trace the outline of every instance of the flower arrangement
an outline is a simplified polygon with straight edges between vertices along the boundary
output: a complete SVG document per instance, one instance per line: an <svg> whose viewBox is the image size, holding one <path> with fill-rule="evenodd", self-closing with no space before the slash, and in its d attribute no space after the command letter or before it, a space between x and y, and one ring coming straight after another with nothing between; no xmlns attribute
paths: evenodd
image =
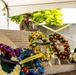
<svg viewBox="0 0 76 75"><path fill-rule="evenodd" d="M50 42L48 38L46 38L46 37L43 33L39 31L34 31L36 32L32 32L29 36L28 39L29 37L29 45L32 47L36 54L41 53L43 53L43 56L41 58L42 61L46 60L50 60L52 56L52 52L53 52L50 48L50 43L47 42ZM41 48L42 45L44 48Z"/></svg>
<svg viewBox="0 0 76 75"><path fill-rule="evenodd" d="M45 36L42 32L38 31L34 31L36 32L32 32L29 36L28 38L29 40L29 44L33 44L32 43L37 41L41 39L41 40L45 38Z"/></svg>
<svg viewBox="0 0 76 75"><path fill-rule="evenodd" d="M0 75L40 75L44 73L44 68L41 61L40 57L43 55L41 54L36 55L34 51L35 50L33 50L29 48L21 47L14 49L11 48L11 47L4 44L0 44L0 49L1 53L0 58L1 62L0 67Z"/></svg>
<svg viewBox="0 0 76 75"><path fill-rule="evenodd" d="M70 48L68 43L60 34L54 33L56 34L51 34L49 37L50 42L52 42L51 49L54 50L54 54L57 55L58 58L62 59L66 59L70 57ZM57 47L57 41L61 42L60 43L58 46L63 45L64 49L64 50L63 52L61 48L61 50Z"/></svg>

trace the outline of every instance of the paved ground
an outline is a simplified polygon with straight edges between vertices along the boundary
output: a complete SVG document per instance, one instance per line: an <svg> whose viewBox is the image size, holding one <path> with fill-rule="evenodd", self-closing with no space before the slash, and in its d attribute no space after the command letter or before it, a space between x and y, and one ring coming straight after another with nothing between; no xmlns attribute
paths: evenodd
<svg viewBox="0 0 76 75"><path fill-rule="evenodd" d="M67 72L55 74L49 74L52 75L76 75L76 69L75 71Z"/></svg>

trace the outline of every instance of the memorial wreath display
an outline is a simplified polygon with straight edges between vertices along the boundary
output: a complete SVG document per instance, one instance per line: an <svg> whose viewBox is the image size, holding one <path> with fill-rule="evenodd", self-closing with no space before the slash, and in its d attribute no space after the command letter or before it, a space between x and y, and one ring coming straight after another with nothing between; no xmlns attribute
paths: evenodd
<svg viewBox="0 0 76 75"><path fill-rule="evenodd" d="M36 32L32 32L29 36L28 38L29 42L29 46L27 47L20 47L13 49L13 48L9 46L4 44L0 44L0 75L43 75L44 71L44 68L42 62L45 61L49 61L52 57L53 54L55 54L58 58L63 59L68 59L70 55L70 48L67 41L59 34L51 34L49 37L49 39L47 38L46 37L43 33L39 31L34 31ZM61 46L59 45L63 45L64 49L64 50L59 49L57 46ZM57 43L59 42L60 44Z"/></svg>

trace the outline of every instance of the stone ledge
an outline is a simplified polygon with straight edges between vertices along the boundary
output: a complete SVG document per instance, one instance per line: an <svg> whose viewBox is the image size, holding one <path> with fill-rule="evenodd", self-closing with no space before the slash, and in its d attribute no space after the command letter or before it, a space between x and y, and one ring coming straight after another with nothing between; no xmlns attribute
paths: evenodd
<svg viewBox="0 0 76 75"><path fill-rule="evenodd" d="M45 75L55 74L58 73L71 71L76 70L76 65L74 64L67 64L65 65L57 65L49 66L45 66Z"/></svg>

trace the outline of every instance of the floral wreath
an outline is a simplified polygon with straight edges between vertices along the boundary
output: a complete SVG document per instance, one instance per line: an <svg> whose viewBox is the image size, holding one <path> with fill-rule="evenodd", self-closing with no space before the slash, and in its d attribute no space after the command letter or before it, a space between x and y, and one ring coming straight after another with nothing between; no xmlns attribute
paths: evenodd
<svg viewBox="0 0 76 75"><path fill-rule="evenodd" d="M70 56L70 48L68 43L60 34L54 33L56 34L51 34L49 37L50 42L52 42L51 49L54 50L54 53L58 58L63 59L68 59ZM58 46L63 45L64 49L63 52L61 48L61 51L57 46L57 42L58 40L60 44L58 44Z"/></svg>
<svg viewBox="0 0 76 75"><path fill-rule="evenodd" d="M0 44L0 49L1 53L0 58L1 62L0 67L0 75L27 75L25 74L30 75L40 75L44 73L44 68L38 54L37 56L36 56L35 52L33 52L35 51L29 48L21 47L14 49L11 48L11 47L4 44ZM35 59L30 62L29 60L35 57L35 55L36 57L36 59ZM11 67L8 69L8 68L10 65ZM34 66L29 66L29 65L33 65ZM24 62L27 61L27 63Z"/></svg>
<svg viewBox="0 0 76 75"><path fill-rule="evenodd" d="M47 39L43 33L39 31L34 31L36 32L32 32L29 36L28 39L29 37L29 45L34 49L36 54L39 53L43 53L43 56L41 58L42 61L46 60L50 60L52 56L52 52L53 52L50 48L50 43L49 44L46 42L51 42L48 40L50 39ZM44 45L43 46L46 51L44 53L44 50L41 50L40 45Z"/></svg>

